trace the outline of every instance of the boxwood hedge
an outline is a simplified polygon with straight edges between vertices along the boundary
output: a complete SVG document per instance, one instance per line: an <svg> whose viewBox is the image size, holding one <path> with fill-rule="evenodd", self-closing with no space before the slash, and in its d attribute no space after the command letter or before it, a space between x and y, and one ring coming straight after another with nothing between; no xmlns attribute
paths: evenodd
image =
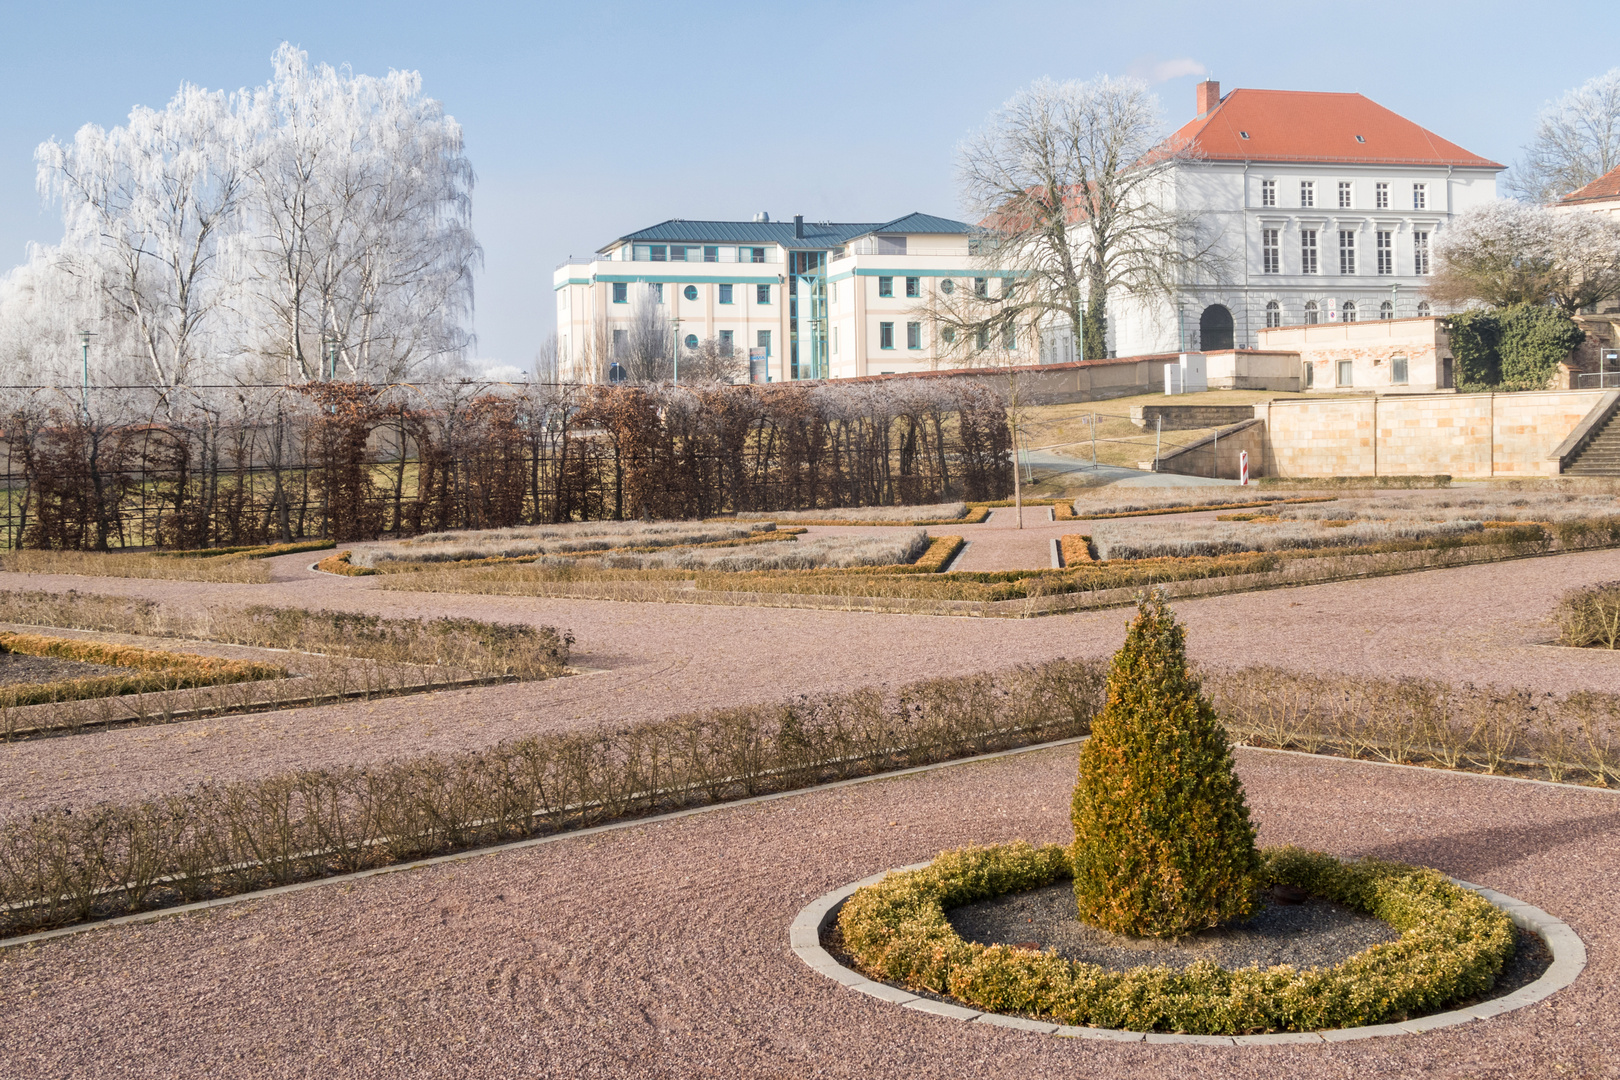
<svg viewBox="0 0 1620 1080"><path fill-rule="evenodd" d="M1439 1010L1490 989L1514 949L1513 922L1490 902L1432 870L1373 860L1347 863L1328 855L1290 847L1264 850L1263 881L1290 884L1390 923L1402 937L1367 949L1331 967L1302 969L1287 965L1227 970L1202 960L1179 971L1163 966L1116 971L1008 946L969 943L957 934L944 913L949 908L1053 883L1072 875L1068 852L1060 845L1035 847L1022 842L1004 846L967 848L944 853L925 869L895 873L851 896L837 919L846 947L869 977L951 996L974 1008L992 1012L1035 1016L1066 1024L1145 1031L1221 1035L1330 1029L1390 1022Z"/></svg>

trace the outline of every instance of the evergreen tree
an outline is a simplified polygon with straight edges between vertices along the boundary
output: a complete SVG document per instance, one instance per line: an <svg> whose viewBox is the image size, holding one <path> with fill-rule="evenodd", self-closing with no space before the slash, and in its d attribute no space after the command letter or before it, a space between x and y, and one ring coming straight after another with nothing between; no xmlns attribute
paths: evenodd
<svg viewBox="0 0 1620 1080"><path fill-rule="evenodd" d="M1259 884L1259 860L1241 784L1235 775L1228 741L1198 683L1187 670L1183 630L1159 593L1139 599L1137 615L1109 672L1106 703L1082 752L1073 803L1075 891L1080 919L1113 932L1152 937L1175 937L1252 913Z"/></svg>

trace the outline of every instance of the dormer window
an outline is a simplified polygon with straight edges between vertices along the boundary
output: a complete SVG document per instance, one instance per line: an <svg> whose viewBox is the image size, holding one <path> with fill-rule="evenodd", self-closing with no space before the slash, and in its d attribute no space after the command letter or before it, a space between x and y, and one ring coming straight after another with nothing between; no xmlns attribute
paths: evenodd
<svg viewBox="0 0 1620 1080"><path fill-rule="evenodd" d="M1244 140L1249 140L1250 137L1248 131L1240 131L1239 134L1240 138Z"/></svg>

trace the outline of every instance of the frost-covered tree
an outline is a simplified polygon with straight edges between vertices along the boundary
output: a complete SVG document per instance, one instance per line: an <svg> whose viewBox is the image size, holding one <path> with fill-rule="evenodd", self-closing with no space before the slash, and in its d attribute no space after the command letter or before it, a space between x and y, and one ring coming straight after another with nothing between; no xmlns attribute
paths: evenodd
<svg viewBox="0 0 1620 1080"><path fill-rule="evenodd" d="M1546 107L1539 116L1533 141L1524 151L1524 157L1509 174L1510 190L1529 201L1544 204L1554 202L1620 165L1620 66L1583 83Z"/></svg>
<svg viewBox="0 0 1620 1080"><path fill-rule="evenodd" d="M61 206L66 230L59 247L39 253L0 290L0 341L13 340L28 323L62 318L38 307L40 296L73 288L96 296L94 329L102 356L140 359L146 378L166 386L211 379L340 377L372 381L430 374L460 365L469 342L473 271L482 255L469 224L472 174L458 125L423 90L415 71L375 77L309 64L306 54L285 44L275 52L268 84L228 95L185 85L163 110L136 108L125 125L108 130L87 124L70 143L46 142L37 153L40 192Z"/></svg>
<svg viewBox="0 0 1620 1080"><path fill-rule="evenodd" d="M1608 215L1560 212L1508 200L1498 200L1472 208L1457 216L1435 241L1436 268L1428 293L1434 300L1451 304L1481 302L1500 309L1517 304L1551 304L1570 314L1620 294L1620 222Z"/></svg>

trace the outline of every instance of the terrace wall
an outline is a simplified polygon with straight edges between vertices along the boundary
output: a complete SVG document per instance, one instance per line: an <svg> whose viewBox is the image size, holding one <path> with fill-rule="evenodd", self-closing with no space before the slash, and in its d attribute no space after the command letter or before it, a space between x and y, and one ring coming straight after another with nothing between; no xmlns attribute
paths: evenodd
<svg viewBox="0 0 1620 1080"><path fill-rule="evenodd" d="M1558 475L1560 463L1553 452L1605 397L1601 389L1506 393L1412 395L1275 401L1254 406L1255 416L1265 422L1263 475L1290 477L1408 475L1446 473L1458 478Z"/></svg>

